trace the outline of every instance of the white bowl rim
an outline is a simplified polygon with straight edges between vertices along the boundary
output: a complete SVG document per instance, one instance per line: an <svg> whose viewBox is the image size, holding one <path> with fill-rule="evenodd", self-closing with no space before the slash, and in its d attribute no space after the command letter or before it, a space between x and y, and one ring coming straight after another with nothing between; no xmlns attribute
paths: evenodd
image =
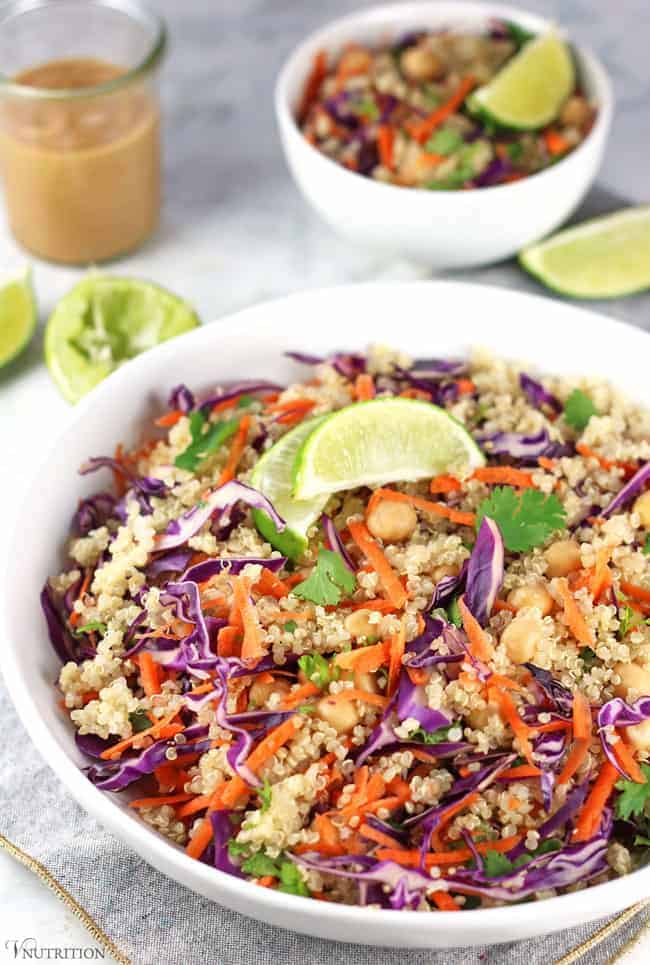
<svg viewBox="0 0 650 965"><path fill-rule="evenodd" d="M598 914L606 915L605 905L632 906L646 891L650 895L650 867L639 869L630 874L572 893L522 905L463 911L462 915L441 910L430 916L414 911L390 911L328 903L325 913L320 902L259 887L188 857L184 851L143 823L126 815L110 796L90 783L48 728L20 670L11 645L3 652L2 671L11 699L26 730L42 756L77 802L92 816L140 855L161 856L161 863L181 873L175 878L170 871L161 872L179 883L196 882L187 886L219 903L219 899L209 895L217 875L222 892L248 899L251 917L259 906L272 914L283 911L314 921L326 918L370 928L386 915L400 930L412 928L420 935L429 928L433 934L439 927L453 939L438 947L463 947L473 931L494 930L504 934L503 942L514 940L508 926L520 909L540 908L551 931L564 927L562 911L575 910L575 920L586 922L597 917L584 910L585 895L597 897ZM370 297L396 289L463 290L472 289L487 296L495 291L509 300L553 303L541 295L464 282L423 280L412 282L374 282L309 289L258 303L227 315L159 345L135 358L112 374L76 405L57 437L51 440L17 501L0 565L0 586L8 585L14 548L21 535L19 528L21 514L42 487L51 455L102 396L111 394L128 372L129 384L137 383L138 372L145 369L150 359L168 357L172 362L181 338L185 348L218 339L223 326L236 328L240 337L247 321L264 311L324 297L344 297L352 290L366 290ZM595 318L601 326L601 342L609 345L617 336L642 341L649 335L641 330L587 308L562 304L563 311L572 313L588 334ZM9 594L0 595L0 637L10 637ZM148 862L158 866L155 860L145 857Z"/></svg>
<svg viewBox="0 0 650 965"><path fill-rule="evenodd" d="M582 157L599 134L605 135L610 126L614 104L613 88L607 72L602 62L589 47L578 44L569 39L572 48L586 65L598 88L598 108L595 121L584 140L557 163L514 182L486 186L466 192L450 189L445 189L433 192L421 187L405 187L375 180L343 167L320 151L305 138L297 123L289 102L288 85L296 63L305 53L326 47L331 33L349 25L352 36L356 28L384 16L388 18L399 15L409 19L416 16L426 17L427 12L442 11L450 23L461 21L464 15L483 16L487 19L493 16L518 22L526 21L540 31L552 29L553 22L534 12L498 3L479 3L472 0L413 0L403 4L386 4L372 7L331 20L308 35L286 58L277 77L274 93L275 110L279 123L301 141L311 154L330 169L334 167L344 175L353 177L377 193L378 202L382 194L399 192L403 199L405 191L418 198L463 197L468 194L474 198L487 192L492 196L496 192L521 191L531 180L540 185L540 178L557 175L558 170L563 170L573 159Z"/></svg>

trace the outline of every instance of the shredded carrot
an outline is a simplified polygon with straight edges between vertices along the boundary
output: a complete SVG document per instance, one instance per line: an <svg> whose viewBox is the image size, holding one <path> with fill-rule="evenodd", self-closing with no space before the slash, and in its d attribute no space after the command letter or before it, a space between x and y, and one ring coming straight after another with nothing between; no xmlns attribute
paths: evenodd
<svg viewBox="0 0 650 965"><path fill-rule="evenodd" d="M184 852L192 858L199 859L211 841L213 834L213 830L210 816L207 815L192 836Z"/></svg>
<svg viewBox="0 0 650 965"><path fill-rule="evenodd" d="M131 801L128 806L131 808L138 808L155 807L163 805L171 805L186 801L193 796L188 793L179 793L138 799Z"/></svg>
<svg viewBox="0 0 650 965"><path fill-rule="evenodd" d="M353 670L359 673L374 672L389 661L391 652L391 646L390 641L375 644L336 654L334 658L335 665L346 670Z"/></svg>
<svg viewBox="0 0 650 965"><path fill-rule="evenodd" d="M321 689L311 681L306 683L294 691L285 696L281 704L281 710L292 709L319 693Z"/></svg>
<svg viewBox="0 0 650 965"><path fill-rule="evenodd" d="M576 740L590 740L592 731L592 721L590 705L588 701L580 691L575 691L573 695L573 706L572 710L573 732Z"/></svg>
<svg viewBox="0 0 650 965"><path fill-rule="evenodd" d="M139 655L139 666L142 685L145 692L146 696L151 697L161 692L161 679L160 670L151 653L146 650Z"/></svg>
<svg viewBox="0 0 650 965"><path fill-rule="evenodd" d="M485 467L477 469L473 474L473 478L485 483L490 484L508 485L513 487L526 488L535 487L531 473L522 470L507 466L499 466L497 467Z"/></svg>
<svg viewBox="0 0 650 965"><path fill-rule="evenodd" d="M424 668L411 668L407 666L405 669L412 683L417 686L424 685L428 680L431 674Z"/></svg>
<svg viewBox="0 0 650 965"><path fill-rule="evenodd" d="M364 823L359 828L359 833L370 840L389 848L399 848L393 838L386 834Z"/></svg>
<svg viewBox="0 0 650 965"><path fill-rule="evenodd" d="M618 771L610 761L606 760L602 766L587 798L576 820L573 835L573 841L586 841L596 833L606 804L620 776Z"/></svg>
<svg viewBox="0 0 650 965"><path fill-rule="evenodd" d="M275 886L277 879L276 877L269 875L259 877L255 883L259 886L267 888L271 888Z"/></svg>
<svg viewBox="0 0 650 965"><path fill-rule="evenodd" d="M556 720L543 724L535 724L534 730L538 733L543 733L554 732L560 730L568 730L571 726L570 722L563 720Z"/></svg>
<svg viewBox="0 0 650 965"><path fill-rule="evenodd" d="M183 414L182 410L172 410L155 420L154 424L158 427L165 428L172 427L182 418Z"/></svg>
<svg viewBox="0 0 650 965"><path fill-rule="evenodd" d="M494 657L494 650L485 633L465 603L464 596L458 598L458 604L464 629L469 641L470 650L474 657L483 661L488 661Z"/></svg>
<svg viewBox="0 0 650 965"><path fill-rule="evenodd" d="M598 551L596 561L591 578L589 582L589 587L592 598L597 601L606 589L612 585L613 578L609 565L609 561L611 556L612 548L608 546L604 546Z"/></svg>
<svg viewBox="0 0 650 965"><path fill-rule="evenodd" d="M394 141L394 133L392 128L388 125L380 125L377 131L377 143L380 161L382 165L392 171L394 167L393 145Z"/></svg>
<svg viewBox="0 0 650 965"><path fill-rule="evenodd" d="M450 912L461 911L460 907L453 897L443 890L437 890L430 893L430 897L434 902L439 910Z"/></svg>
<svg viewBox="0 0 650 965"><path fill-rule="evenodd" d="M177 733L185 729L181 724L171 725L174 719L180 711L180 707L167 716L162 718L149 728L138 732L130 737L122 740L116 744L105 750L100 754L101 759L110 760L121 755L123 751L147 737L156 738L163 736L173 736L169 734L168 724L172 726L173 733Z"/></svg>
<svg viewBox="0 0 650 965"><path fill-rule="evenodd" d="M500 774L498 780L521 780L540 777L542 772L539 768L533 765L520 765L504 771Z"/></svg>
<svg viewBox="0 0 650 965"><path fill-rule="evenodd" d="M336 72L336 82L337 90L341 90L348 79L357 75L366 73L370 65L370 54L362 47L356 44L350 44L339 60Z"/></svg>
<svg viewBox="0 0 650 965"><path fill-rule="evenodd" d="M251 588L262 595L269 595L274 597L279 600L287 596L289 592L289 586L268 568L263 568L257 583Z"/></svg>
<svg viewBox="0 0 650 965"><path fill-rule="evenodd" d="M557 460L545 457L539 457L537 461L538 461L539 466L547 471L553 470L557 464Z"/></svg>
<svg viewBox="0 0 650 965"><path fill-rule="evenodd" d="M474 514L455 510L443 503L438 503L389 489L380 488L375 490L368 507L369 512L377 502L384 499L396 502L408 503L423 510L448 519L461 525L473 526L476 518Z"/></svg>
<svg viewBox="0 0 650 965"><path fill-rule="evenodd" d="M456 478L450 475L446 475L442 474L433 478L430 483L429 489L432 494L442 494L457 491L462 488L461 482Z"/></svg>
<svg viewBox="0 0 650 965"><path fill-rule="evenodd" d="M305 397L299 397L281 402L276 402L268 406L268 411L272 413L277 413L281 414L293 411L299 409L303 409L307 411L311 410L316 405L315 400Z"/></svg>
<svg viewBox="0 0 650 965"><path fill-rule="evenodd" d="M226 464L219 477L217 486L221 486L230 481L234 478L240 460L246 447L248 435L252 421L251 417L247 414L242 417L237 430L233 437L232 444Z"/></svg>
<svg viewBox="0 0 650 965"><path fill-rule="evenodd" d="M534 731L527 725L519 715L516 705L510 693L498 687L490 687L488 682L488 690L499 710L500 715L504 721L508 723L518 740L522 752L531 766L535 766L533 758L533 749L530 740L531 735Z"/></svg>
<svg viewBox="0 0 650 965"><path fill-rule="evenodd" d="M637 783L642 784L647 783L646 778L635 759L631 750L625 741L620 730L615 731L620 740L611 745L614 754L621 768L628 774L629 778Z"/></svg>
<svg viewBox="0 0 650 965"><path fill-rule="evenodd" d="M633 584L628 581L622 580L620 586L625 594L635 600L645 603L650 603L650 589Z"/></svg>
<svg viewBox="0 0 650 965"><path fill-rule="evenodd" d="M388 702L387 698L380 695L368 692L364 690L353 688L347 688L335 693L331 693L324 699L329 703L336 703L349 700L357 700L383 708L387 706Z"/></svg>
<svg viewBox="0 0 650 965"><path fill-rule="evenodd" d="M422 153L418 156L417 161L418 166L426 169L438 165L441 161L445 160L445 156L437 153L422 151Z"/></svg>
<svg viewBox="0 0 650 965"><path fill-rule="evenodd" d="M469 76L461 80L457 90L448 101L434 110L425 118L420 121L406 125L409 132L419 143L424 143L431 135L436 128L445 121L447 117L455 112L475 85L476 81L473 77Z"/></svg>
<svg viewBox="0 0 650 965"><path fill-rule="evenodd" d="M209 807L212 795L210 794L203 794L197 796L190 800L176 811L176 816L180 819L194 814Z"/></svg>
<svg viewBox="0 0 650 965"><path fill-rule="evenodd" d="M264 656L266 652L262 645L260 630L255 608L250 598L250 586L248 580L243 576L233 576L231 582L233 593L233 602L242 619L244 632L241 653L241 658L246 662L256 662Z"/></svg>
<svg viewBox="0 0 650 965"><path fill-rule="evenodd" d="M466 378L458 378L455 383L459 394L462 395L473 394L476 390L476 386L474 382L470 379Z"/></svg>
<svg viewBox="0 0 650 965"><path fill-rule="evenodd" d="M558 784L560 785L568 783L578 770L587 757L589 746L589 740L577 740L573 746L567 758L563 768L558 778Z"/></svg>
<svg viewBox="0 0 650 965"><path fill-rule="evenodd" d="M309 110L318 95L322 83L327 73L327 55L323 50L319 50L315 55L310 73L307 78L297 112L297 119L300 124L304 121Z"/></svg>
<svg viewBox="0 0 650 965"><path fill-rule="evenodd" d="M549 152L553 156L558 156L568 151L571 146L568 141L553 128L549 128L544 131L543 135L546 146Z"/></svg>
<svg viewBox="0 0 650 965"><path fill-rule="evenodd" d="M557 586L563 602L564 608L564 616L568 626L575 639L583 645L592 648L596 645L592 632L588 626L582 613L579 608L577 603L570 590L566 578L557 579Z"/></svg>
<svg viewBox="0 0 650 965"><path fill-rule="evenodd" d="M397 688L402 664L402 659L404 654L406 641L404 624L400 622L400 630L390 638L390 657L387 690L387 695L390 697L394 694Z"/></svg>
<svg viewBox="0 0 650 965"><path fill-rule="evenodd" d="M237 627L231 626L227 626L222 628L218 631L217 642L217 652L220 657L228 657L237 656L239 649L239 641L241 636L241 632Z"/></svg>
<svg viewBox="0 0 650 965"><path fill-rule="evenodd" d="M407 594L401 582L385 556L379 545L371 536L367 528L363 523L356 521L351 521L348 527L353 540L366 557L378 575L381 584L390 602L398 608L402 608L407 603Z"/></svg>
<svg viewBox="0 0 650 965"><path fill-rule="evenodd" d="M311 610L297 611L288 611L279 610L275 611L269 611L266 615L266 622L287 622L291 620L300 622L313 619L315 613Z"/></svg>
<svg viewBox="0 0 650 965"><path fill-rule="evenodd" d="M517 611L516 607L504 600L496 599L493 605L493 610L498 612L503 611L507 611L515 614Z"/></svg>
<svg viewBox="0 0 650 965"><path fill-rule="evenodd" d="M355 382L354 391L355 396L358 401L367 401L373 399L375 396L375 388L373 379L371 375L367 373L360 373L357 377Z"/></svg>

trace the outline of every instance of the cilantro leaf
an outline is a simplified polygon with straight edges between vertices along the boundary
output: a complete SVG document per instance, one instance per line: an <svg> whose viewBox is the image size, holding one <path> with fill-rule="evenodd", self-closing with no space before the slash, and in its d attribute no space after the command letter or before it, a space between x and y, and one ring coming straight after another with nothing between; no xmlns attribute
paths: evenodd
<svg viewBox="0 0 650 965"><path fill-rule="evenodd" d="M642 550L644 555L650 555L650 533L646 533L644 544Z"/></svg>
<svg viewBox="0 0 650 965"><path fill-rule="evenodd" d="M380 111L374 99L367 97L369 98L364 98L352 104L351 107L352 112L358 115L366 118L371 121L379 120L380 115Z"/></svg>
<svg viewBox="0 0 650 965"><path fill-rule="evenodd" d="M417 741L429 745L434 745L448 740L449 731L456 725L452 724L438 728L433 731L428 731L421 727L410 736L409 740Z"/></svg>
<svg viewBox="0 0 650 965"><path fill-rule="evenodd" d="M580 650L579 655L585 665L586 669L591 669L595 664L598 658L595 652L589 647L584 647Z"/></svg>
<svg viewBox="0 0 650 965"><path fill-rule="evenodd" d="M518 868L530 863L530 861L537 857L562 849L562 842L558 839L552 837L541 842L536 849L521 855L513 862L513 867Z"/></svg>
<svg viewBox="0 0 650 965"><path fill-rule="evenodd" d="M620 793L616 801L616 813L619 818L626 820L631 816L638 817L644 813L645 806L650 800L650 765L641 763L641 769L646 779L646 784L641 784L625 779L618 781L615 786Z"/></svg>
<svg viewBox="0 0 650 965"><path fill-rule="evenodd" d="M309 577L294 588L293 593L299 597L320 605L338 605L343 596L351 594L356 588L356 578L347 568L340 554L320 547L317 563Z"/></svg>
<svg viewBox="0 0 650 965"><path fill-rule="evenodd" d="M483 866L484 874L488 877L497 877L507 873L513 870L513 864L505 855L497 851L491 850L487 850L483 858Z"/></svg>
<svg viewBox="0 0 650 965"><path fill-rule="evenodd" d="M233 419L210 423L198 409L197 411L191 413L189 419L190 424L191 442L187 448L175 458L174 466L193 472L231 436L236 432L239 426L239 419Z"/></svg>
<svg viewBox="0 0 650 965"><path fill-rule="evenodd" d="M152 726L152 722L147 713L144 709L140 708L132 712L128 715L134 734L148 729Z"/></svg>
<svg viewBox="0 0 650 965"><path fill-rule="evenodd" d="M636 835L634 839L633 844L636 846L650 847L650 838L640 835Z"/></svg>
<svg viewBox="0 0 650 965"><path fill-rule="evenodd" d="M277 890L282 892L306 897L310 897L310 892L303 879L297 866L291 860L284 860L280 865L279 874L280 882Z"/></svg>
<svg viewBox="0 0 650 965"><path fill-rule="evenodd" d="M535 489L526 489L519 495L512 486L495 487L490 497L483 501L478 508L476 527L480 527L483 517L487 516L494 520L499 527L507 549L514 552L525 552L541 544L556 530L565 528L566 512L555 494L545 494Z"/></svg>
<svg viewBox="0 0 650 965"><path fill-rule="evenodd" d="M636 617L635 612L629 605L625 604L619 608L619 627L618 634L621 641L628 634L634 625Z"/></svg>
<svg viewBox="0 0 650 965"><path fill-rule="evenodd" d="M232 838L227 841L227 847L230 857L239 857L243 855L247 855L250 850L250 844L248 843L238 842L236 839Z"/></svg>
<svg viewBox="0 0 650 965"><path fill-rule="evenodd" d="M297 623L293 620L289 620L284 624L283 629L285 632L292 633L297 629Z"/></svg>
<svg viewBox="0 0 650 965"><path fill-rule="evenodd" d="M591 398L579 389L575 389L570 395L567 400L564 407L564 417L566 422L575 429L579 431L585 429L591 417L598 414L595 406Z"/></svg>
<svg viewBox="0 0 650 965"><path fill-rule="evenodd" d="M279 873L279 869L275 861L270 858L262 851L258 851L245 860L241 867L245 873L257 878L268 876L278 877Z"/></svg>
<svg viewBox="0 0 650 965"><path fill-rule="evenodd" d="M308 679L310 681L316 684L319 688L324 689L330 682L339 678L340 671L338 666L327 660L322 654L316 653L302 655L298 661L298 665Z"/></svg>
<svg viewBox="0 0 650 965"><path fill-rule="evenodd" d="M428 152L446 156L451 154L464 144L462 136L456 131L450 128L442 128L433 134L426 143L425 148Z"/></svg>
<svg viewBox="0 0 650 965"><path fill-rule="evenodd" d="M456 627L461 628L462 626L462 618L458 603L458 597L454 597L448 605L447 610L447 615L450 622Z"/></svg>
<svg viewBox="0 0 650 965"><path fill-rule="evenodd" d="M92 621L82 626L73 629L74 636L79 636L91 632L96 631L104 635L107 629L106 624L100 621Z"/></svg>
<svg viewBox="0 0 650 965"><path fill-rule="evenodd" d="M510 160L517 162L523 157L524 149L521 143L516 141L506 145L506 152Z"/></svg>
<svg viewBox="0 0 650 965"><path fill-rule="evenodd" d="M261 813L265 813L270 809L272 798L272 787L266 777L264 780L263 787L258 791L258 795L262 803L261 809Z"/></svg>

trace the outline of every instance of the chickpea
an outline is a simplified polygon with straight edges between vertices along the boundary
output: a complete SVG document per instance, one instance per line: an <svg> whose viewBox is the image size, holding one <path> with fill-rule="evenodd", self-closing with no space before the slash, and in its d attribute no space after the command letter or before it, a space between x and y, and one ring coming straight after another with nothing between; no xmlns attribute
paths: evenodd
<svg viewBox="0 0 650 965"><path fill-rule="evenodd" d="M542 630L539 620L529 616L516 616L504 630L501 636L501 641L504 645L510 659L517 664L521 664L531 660L542 637Z"/></svg>
<svg viewBox="0 0 650 965"><path fill-rule="evenodd" d="M638 724L630 726L625 729L626 734L629 739L636 748L641 751L646 751L650 750L650 720L646 720Z"/></svg>
<svg viewBox="0 0 650 965"><path fill-rule="evenodd" d="M566 126L570 126L581 127L587 123L591 115L591 110L587 101L583 97L577 96L573 96L568 99L563 108L560 115L560 123Z"/></svg>
<svg viewBox="0 0 650 965"><path fill-rule="evenodd" d="M581 564L580 548L577 542L573 540L560 540L550 545L545 551L544 556L547 562L547 575L550 577L563 577L576 570L581 568Z"/></svg>
<svg viewBox="0 0 650 965"><path fill-rule="evenodd" d="M488 703L485 707L471 709L468 715L468 720L471 727L476 730L485 730L489 725L496 715L499 720L498 709L492 704Z"/></svg>
<svg viewBox="0 0 650 965"><path fill-rule="evenodd" d="M359 673L351 673L347 679L352 679L355 687L368 693L379 693L379 688L376 679L375 673L365 672Z"/></svg>
<svg viewBox="0 0 650 965"><path fill-rule="evenodd" d="M650 529L650 490L645 492L637 498L633 506L633 511L639 515L642 526L646 529Z"/></svg>
<svg viewBox="0 0 650 965"><path fill-rule="evenodd" d="M401 69L407 78L412 81L421 82L431 81L441 76L444 72L444 65L432 51L423 46L415 46L407 49L402 55L400 62Z"/></svg>
<svg viewBox="0 0 650 965"><path fill-rule="evenodd" d="M546 589L543 583L538 581L513 589L509 594L507 598L508 602L518 610L530 607L535 607L540 610L542 616L547 616L551 611L553 607L553 599Z"/></svg>
<svg viewBox="0 0 650 965"><path fill-rule="evenodd" d="M386 500L381 500L369 514L367 520L367 525L372 535L380 539L385 543L394 543L408 540L414 532L417 525L417 516L415 511L409 503L405 503Z"/></svg>
<svg viewBox="0 0 650 965"><path fill-rule="evenodd" d="M432 574L432 578L435 584L439 582L446 577L458 575L459 567L452 565L440 565L433 570Z"/></svg>
<svg viewBox="0 0 650 965"><path fill-rule="evenodd" d="M274 679L273 681L263 682L257 679L252 684L249 691L249 702L257 707L264 707L272 694L277 693L282 696L290 692L290 684L285 679Z"/></svg>
<svg viewBox="0 0 650 965"><path fill-rule="evenodd" d="M375 637L379 635L379 622L371 622L371 618L373 611L365 609L359 609L351 613L345 618L344 623L345 629L349 632L351 636L356 638L363 637Z"/></svg>
<svg viewBox="0 0 650 965"><path fill-rule="evenodd" d="M341 701L337 701L324 697L317 703L316 714L319 718L332 726L340 734L345 733L349 733L360 721L359 715L353 701L349 700Z"/></svg>
<svg viewBox="0 0 650 965"><path fill-rule="evenodd" d="M615 686L615 695L628 701L632 691L637 696L650 696L650 671L633 662L627 663L620 662L614 665L613 669L620 679L620 683Z"/></svg>

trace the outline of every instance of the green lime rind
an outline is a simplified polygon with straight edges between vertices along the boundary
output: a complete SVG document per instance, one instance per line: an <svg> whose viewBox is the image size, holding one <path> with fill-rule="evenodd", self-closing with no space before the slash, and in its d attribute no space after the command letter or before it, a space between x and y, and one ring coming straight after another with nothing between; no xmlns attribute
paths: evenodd
<svg viewBox="0 0 650 965"><path fill-rule="evenodd" d="M76 402L125 361L170 338L194 328L200 324L200 320L192 307L174 294L153 283L132 279L92 274L78 284L60 300L47 323L45 335L45 361L56 384L67 401Z"/></svg>
<svg viewBox="0 0 650 965"><path fill-rule="evenodd" d="M390 397L356 403L327 416L307 438L296 455L293 472L294 498L304 499L365 486L417 480L448 472L460 473L484 465L485 457L463 425L438 406L420 400Z"/></svg>
<svg viewBox="0 0 650 965"><path fill-rule="evenodd" d="M557 118L562 106L576 86L575 67L570 49L556 33L550 32L527 43L496 75L489 83L474 91L466 103L473 113L498 126L516 130L535 130L545 126Z"/></svg>
<svg viewBox="0 0 650 965"><path fill-rule="evenodd" d="M31 271L28 267L22 275L7 282L0 289L0 368L8 364L21 354L31 340L36 329L38 313L36 300L31 277Z"/></svg>
<svg viewBox="0 0 650 965"><path fill-rule="evenodd" d="M285 434L258 461L251 476L251 485L267 496L280 516L285 520L287 526L282 532L278 531L269 516L263 510L253 510L252 514L255 525L263 537L276 549L293 560L300 558L307 546L307 532L321 514L328 497L319 496L310 500L295 500L292 493L293 481L293 468L295 457L305 440L323 420L324 415L306 420Z"/></svg>
<svg viewBox="0 0 650 965"><path fill-rule="evenodd" d="M518 256L521 266L548 288L564 296L585 299L608 299L633 294L650 289L650 206L639 206L587 221L559 232L540 242L521 251Z"/></svg>

